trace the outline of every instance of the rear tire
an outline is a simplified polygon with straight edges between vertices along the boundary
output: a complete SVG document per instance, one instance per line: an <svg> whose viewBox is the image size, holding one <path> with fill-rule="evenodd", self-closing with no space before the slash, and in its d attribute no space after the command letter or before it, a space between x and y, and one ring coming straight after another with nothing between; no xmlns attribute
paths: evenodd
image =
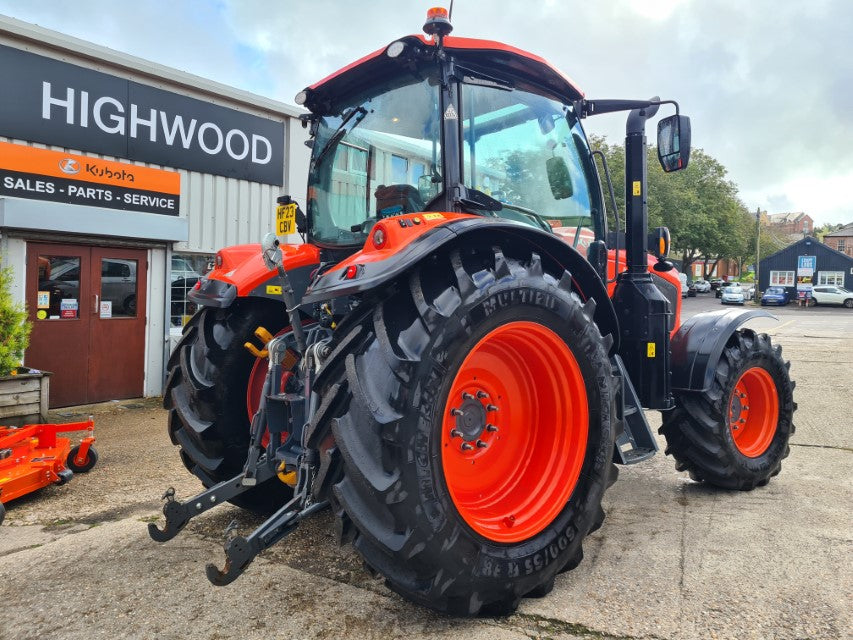
<svg viewBox="0 0 853 640"><path fill-rule="evenodd" d="M604 520L601 498L617 475L612 460L614 437L614 386L608 354L609 339L603 339L592 319L594 303L583 305L567 272L555 277L545 271L537 254L510 258L495 250L457 252L430 260L372 309L372 313L338 342L347 345L347 354L329 359L336 373L325 372L318 381L325 406L338 409L324 413L311 438L327 442L331 430L343 465L332 493L342 532L352 532L354 546L370 568L384 576L388 587L408 599L439 611L457 615L506 615L514 610L523 596L541 597L551 590L556 573L576 567L582 557L582 540ZM529 506L531 496L545 496L543 509ZM468 464L480 464L478 474L467 472ZM563 374L563 365L574 368L575 374ZM464 435L450 435L453 428L465 430Z"/></svg>
<svg viewBox="0 0 853 640"><path fill-rule="evenodd" d="M674 456L677 470L689 472L691 478L728 489L750 490L763 485L780 472L782 460L789 454L788 440L795 430L792 420L796 405L793 399L794 384L789 377L789 364L782 359L780 346L773 347L769 336L744 329L736 332L729 339L718 364L711 388L705 392L676 392L676 408L663 414L663 424L660 430L667 442L666 454Z"/></svg>
<svg viewBox="0 0 853 640"><path fill-rule="evenodd" d="M250 341L259 349L263 348L253 331L261 325L274 336L287 325L284 306L271 300L261 299L241 299L224 309L206 307L196 314L185 327L183 337L169 359L164 405L169 411L168 430L173 443L179 446L183 464L208 487L235 476L245 464L249 442L250 426L247 392L251 373L258 360L243 344ZM232 504L261 513L271 512L292 496L291 488L274 478L231 500Z"/></svg>

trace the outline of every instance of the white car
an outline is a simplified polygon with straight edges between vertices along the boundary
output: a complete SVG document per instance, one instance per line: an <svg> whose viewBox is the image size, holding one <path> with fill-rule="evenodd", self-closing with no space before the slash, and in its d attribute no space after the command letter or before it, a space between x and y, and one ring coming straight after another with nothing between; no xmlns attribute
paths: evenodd
<svg viewBox="0 0 853 640"><path fill-rule="evenodd" d="M721 301L722 304L739 304L743 305L745 303L744 290L739 284L734 283L722 288Z"/></svg>
<svg viewBox="0 0 853 640"><path fill-rule="evenodd" d="M828 286L815 286L812 290L812 304L841 305L848 308L853 308L853 293L842 287Z"/></svg>
<svg viewBox="0 0 853 640"><path fill-rule="evenodd" d="M201 278L201 274L194 270L191 264L187 260L180 256L173 255L171 259L171 281L173 282L184 279L196 279Z"/></svg>
<svg viewBox="0 0 853 640"><path fill-rule="evenodd" d="M701 280L695 280L693 284L694 284L695 288L698 293L707 293L711 291L711 285L709 281L704 280L700 279Z"/></svg>

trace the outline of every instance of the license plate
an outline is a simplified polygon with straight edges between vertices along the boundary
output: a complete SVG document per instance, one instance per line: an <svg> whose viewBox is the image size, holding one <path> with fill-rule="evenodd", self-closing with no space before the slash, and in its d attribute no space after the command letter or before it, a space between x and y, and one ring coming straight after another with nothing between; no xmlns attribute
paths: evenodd
<svg viewBox="0 0 853 640"><path fill-rule="evenodd" d="M280 236L295 233L296 203L278 205L276 213L276 235Z"/></svg>

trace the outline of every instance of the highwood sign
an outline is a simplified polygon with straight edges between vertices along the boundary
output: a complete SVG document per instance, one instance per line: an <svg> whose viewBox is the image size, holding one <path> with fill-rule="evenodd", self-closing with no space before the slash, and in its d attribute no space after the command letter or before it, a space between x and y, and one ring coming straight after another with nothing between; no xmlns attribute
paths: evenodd
<svg viewBox="0 0 853 640"><path fill-rule="evenodd" d="M0 195L45 200L178 216L179 210L180 178L179 172L163 170L8 143L0 142Z"/></svg>
<svg viewBox="0 0 853 640"><path fill-rule="evenodd" d="M256 116L6 46L0 44L0 135L9 137L230 177L277 185L283 184L284 158L284 126L282 122Z"/></svg>

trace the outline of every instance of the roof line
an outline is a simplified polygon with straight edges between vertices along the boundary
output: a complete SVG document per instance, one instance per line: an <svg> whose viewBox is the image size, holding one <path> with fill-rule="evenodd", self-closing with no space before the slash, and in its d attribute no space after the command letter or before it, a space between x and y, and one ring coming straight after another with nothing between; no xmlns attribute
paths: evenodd
<svg viewBox="0 0 853 640"><path fill-rule="evenodd" d="M158 81L186 87L219 99L225 98L231 101L273 114L297 117L307 111L291 105L151 61L14 18L0 14L0 34L4 34L20 41L28 41L71 56L104 64Z"/></svg>

